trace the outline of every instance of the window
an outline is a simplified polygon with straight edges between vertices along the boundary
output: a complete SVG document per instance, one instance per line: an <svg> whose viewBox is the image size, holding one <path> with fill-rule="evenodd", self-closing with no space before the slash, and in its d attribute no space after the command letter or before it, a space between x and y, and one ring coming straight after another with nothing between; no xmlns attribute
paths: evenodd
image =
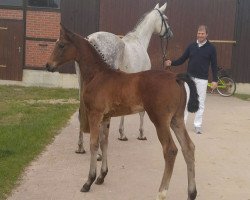
<svg viewBox="0 0 250 200"><path fill-rule="evenodd" d="M23 4L23 0L0 0L0 5L13 6L22 6Z"/></svg>
<svg viewBox="0 0 250 200"><path fill-rule="evenodd" d="M60 8L60 0L28 0L28 6L34 7L49 8Z"/></svg>

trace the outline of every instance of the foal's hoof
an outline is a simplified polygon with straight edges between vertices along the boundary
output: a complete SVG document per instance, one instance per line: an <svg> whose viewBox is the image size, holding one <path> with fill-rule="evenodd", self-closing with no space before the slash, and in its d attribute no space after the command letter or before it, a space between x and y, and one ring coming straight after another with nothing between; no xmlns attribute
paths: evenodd
<svg viewBox="0 0 250 200"><path fill-rule="evenodd" d="M84 184L80 191L83 192L88 192L90 189L90 185L86 184Z"/></svg>
<svg viewBox="0 0 250 200"><path fill-rule="evenodd" d="M140 137L140 136L136 138L139 140L146 140L148 139L144 136L145 137Z"/></svg>
<svg viewBox="0 0 250 200"><path fill-rule="evenodd" d="M102 161L102 155L98 153L97 156L97 161Z"/></svg>
<svg viewBox="0 0 250 200"><path fill-rule="evenodd" d="M80 154L85 154L87 152L83 149L77 149L75 152L75 153Z"/></svg>
<svg viewBox="0 0 250 200"><path fill-rule="evenodd" d="M103 178L97 178L97 181L96 179L95 184L99 185L103 184L104 180Z"/></svg>
<svg viewBox="0 0 250 200"><path fill-rule="evenodd" d="M126 136L122 137L117 138L121 141L127 141L128 140Z"/></svg>

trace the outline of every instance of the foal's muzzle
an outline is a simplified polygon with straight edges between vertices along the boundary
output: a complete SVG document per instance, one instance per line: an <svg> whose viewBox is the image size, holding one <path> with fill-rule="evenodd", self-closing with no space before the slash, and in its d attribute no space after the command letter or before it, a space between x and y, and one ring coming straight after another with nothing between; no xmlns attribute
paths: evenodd
<svg viewBox="0 0 250 200"><path fill-rule="evenodd" d="M50 72L55 72L56 68L51 66L47 63L45 67L46 70Z"/></svg>

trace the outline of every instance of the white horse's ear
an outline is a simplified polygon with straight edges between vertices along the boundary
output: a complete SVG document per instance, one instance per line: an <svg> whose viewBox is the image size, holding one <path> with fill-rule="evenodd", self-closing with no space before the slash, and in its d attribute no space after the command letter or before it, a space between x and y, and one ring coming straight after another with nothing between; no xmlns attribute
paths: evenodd
<svg viewBox="0 0 250 200"><path fill-rule="evenodd" d="M159 4L160 3L156 4L155 8L153 9L159 9Z"/></svg>
<svg viewBox="0 0 250 200"><path fill-rule="evenodd" d="M158 9L162 12L164 12L167 6L167 3L166 3L161 7Z"/></svg>

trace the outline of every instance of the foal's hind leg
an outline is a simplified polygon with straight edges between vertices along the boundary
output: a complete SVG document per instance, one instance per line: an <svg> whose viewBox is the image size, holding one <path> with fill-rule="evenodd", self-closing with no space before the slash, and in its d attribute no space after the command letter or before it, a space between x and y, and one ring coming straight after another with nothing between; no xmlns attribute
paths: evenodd
<svg viewBox="0 0 250 200"><path fill-rule="evenodd" d="M164 123L163 123L157 127L156 126L158 138L162 145L164 158L165 160L165 167L163 176L161 184L159 189L159 193L156 200L166 200L167 191L169 187L169 184L172 174L175 160L178 150L173 140L170 132L170 128L167 125L165 121Z"/></svg>
<svg viewBox="0 0 250 200"><path fill-rule="evenodd" d="M173 130L181 146L184 157L187 165L188 181L188 200L194 200L196 197L197 193L196 189L195 174L195 166L194 162L195 160L194 153L195 147L188 134L186 130L186 129L183 118L173 118L171 122L171 127Z"/></svg>
<svg viewBox="0 0 250 200"><path fill-rule="evenodd" d="M108 141L109 129L110 123L110 119L106 119L108 120L103 121L101 126L100 137L100 147L102 151L102 164L100 174L95 183L99 185L103 183L104 181L104 179L108 172L107 155Z"/></svg>
<svg viewBox="0 0 250 200"><path fill-rule="evenodd" d="M141 112L139 112L140 118L140 124L139 133L140 131L138 138L136 139L141 140L147 140L147 139L144 135L144 130L143 125L144 119L145 111Z"/></svg>

